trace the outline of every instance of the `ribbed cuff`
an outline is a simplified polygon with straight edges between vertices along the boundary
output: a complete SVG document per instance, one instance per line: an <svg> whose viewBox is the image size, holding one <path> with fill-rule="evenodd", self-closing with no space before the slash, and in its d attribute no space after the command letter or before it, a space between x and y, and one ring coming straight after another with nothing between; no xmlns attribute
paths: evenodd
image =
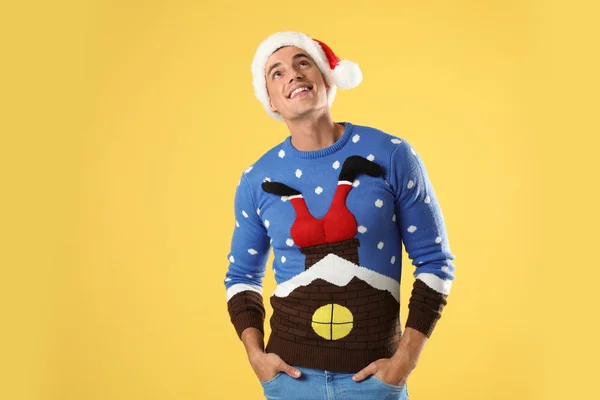
<svg viewBox="0 0 600 400"><path fill-rule="evenodd" d="M245 290L234 295L228 302L228 310L232 324L234 325L236 332L240 340L243 330L249 327L254 327L260 330L264 337L264 321L266 313L264 308L262 295L252 290Z"/></svg>
<svg viewBox="0 0 600 400"><path fill-rule="evenodd" d="M264 337L264 315L251 311L243 312L232 318L232 322L234 326L238 336L241 339L242 332L249 327L254 327L261 331Z"/></svg>
<svg viewBox="0 0 600 400"><path fill-rule="evenodd" d="M409 309L409 313L406 324L406 328L411 328L416 330L424 334L429 338L433 331L437 322L440 318L440 315L421 309L417 308Z"/></svg>
<svg viewBox="0 0 600 400"><path fill-rule="evenodd" d="M447 303L447 296L434 290L421 280L416 279L414 283L412 292L408 307L409 309L409 315L406 323L406 327L418 330L428 337L430 337L437 322L441 317L442 311Z"/></svg>

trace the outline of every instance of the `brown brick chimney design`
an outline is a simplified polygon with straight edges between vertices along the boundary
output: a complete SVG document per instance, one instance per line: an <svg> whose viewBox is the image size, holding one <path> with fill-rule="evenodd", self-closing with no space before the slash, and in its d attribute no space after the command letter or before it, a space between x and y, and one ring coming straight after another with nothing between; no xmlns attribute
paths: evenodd
<svg viewBox="0 0 600 400"><path fill-rule="evenodd" d="M358 238L351 238L339 242L331 243L327 243L301 248L299 249L305 256L305 270L307 270L313 265L329 254L335 254L359 266L358 248L360 245Z"/></svg>
<svg viewBox="0 0 600 400"><path fill-rule="evenodd" d="M344 163L330 209L322 219L316 219L311 215L301 193L281 183L265 181L262 185L265 191L282 196L290 196L290 202L296 211L296 219L291 229L292 238L305 256L305 270L294 278L309 274L306 285L300 284L285 296L272 295L269 299L274 311L270 321L272 331L265 351L277 354L290 365L299 364L312 368L333 370L343 372L356 372L378 358L390 358L397 349L402 332L399 315L399 301L387 290L378 289L356 275L360 275L380 287L390 287L391 278L360 266L358 250L360 243L356 236L357 224L353 214L346 207L345 200L356 174L361 173L377 176L381 171L378 165L360 156L350 156ZM340 268L349 268L351 274L334 276L334 272L340 273ZM318 262L319 267L314 274L321 274L322 278L309 272ZM344 318L340 323L336 317L341 314ZM344 282L337 285L329 281ZM328 321L323 321L322 317L329 317Z"/></svg>
<svg viewBox="0 0 600 400"><path fill-rule="evenodd" d="M402 330L399 318L399 303L388 291L376 289L355 276L346 286L341 287L332 284L323 279L317 279L306 286L298 287L286 297L271 296L270 301L274 311L271 321L272 335L287 341L331 348L363 350L384 348L386 344L399 342ZM320 307L332 303L339 304L349 309L353 315L353 326L349 335L337 340L328 340L315 333L311 325L314 312ZM333 253L358 265L358 239L353 238L336 243L328 243L300 249L306 256L306 270L327 255Z"/></svg>

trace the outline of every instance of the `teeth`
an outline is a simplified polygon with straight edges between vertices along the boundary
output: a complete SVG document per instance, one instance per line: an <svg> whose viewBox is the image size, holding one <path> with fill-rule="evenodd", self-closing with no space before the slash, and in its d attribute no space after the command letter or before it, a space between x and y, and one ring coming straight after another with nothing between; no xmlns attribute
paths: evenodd
<svg viewBox="0 0 600 400"><path fill-rule="evenodd" d="M299 88L293 91L291 95L290 94L290 98L293 98L295 94L296 94L302 91L307 91L310 89L306 87L302 87L300 88Z"/></svg>

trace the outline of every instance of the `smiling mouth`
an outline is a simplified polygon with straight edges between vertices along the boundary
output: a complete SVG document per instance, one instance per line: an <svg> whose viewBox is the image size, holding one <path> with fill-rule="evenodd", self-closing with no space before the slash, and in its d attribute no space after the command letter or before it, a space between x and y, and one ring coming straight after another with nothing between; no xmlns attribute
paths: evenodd
<svg viewBox="0 0 600 400"><path fill-rule="evenodd" d="M292 99L297 95L297 94L310 91L311 89L312 91L312 87L301 87L296 89L290 94L291 95L287 98Z"/></svg>

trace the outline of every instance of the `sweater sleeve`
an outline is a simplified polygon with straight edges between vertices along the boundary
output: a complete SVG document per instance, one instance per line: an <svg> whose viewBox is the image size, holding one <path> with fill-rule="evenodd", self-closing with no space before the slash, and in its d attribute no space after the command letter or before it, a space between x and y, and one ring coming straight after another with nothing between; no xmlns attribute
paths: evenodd
<svg viewBox="0 0 600 400"><path fill-rule="evenodd" d="M417 330L430 337L445 305L454 277L455 267L451 261L456 257L451 253L443 216L433 188L422 160L419 155L406 140L402 140L391 154L390 183L395 192L396 200L396 218L407 253L416 269L413 274L415 279L408 307L409 311L406 326Z"/></svg>
<svg viewBox="0 0 600 400"><path fill-rule="evenodd" d="M263 304L262 289L262 280L265 275L266 264L270 248L270 241L265 227L259 215L260 211L256 207L247 178L243 174L236 190L234 203L235 221L235 227L232 235L230 251L228 256L229 264L224 281L226 292L227 306L231 321L240 340L243 330L249 327L254 327L258 329L264 334L265 309Z"/></svg>

